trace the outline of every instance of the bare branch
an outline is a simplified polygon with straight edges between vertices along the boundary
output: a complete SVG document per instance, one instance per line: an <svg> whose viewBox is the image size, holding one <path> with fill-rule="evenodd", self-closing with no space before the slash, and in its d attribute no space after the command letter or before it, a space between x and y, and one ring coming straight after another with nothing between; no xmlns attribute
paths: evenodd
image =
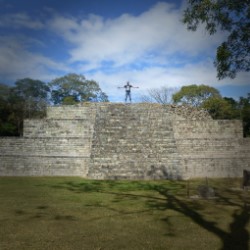
<svg viewBox="0 0 250 250"><path fill-rule="evenodd" d="M175 92L177 92L177 88L175 88L163 86L164 87L156 88L152 88L147 90L147 93L141 96L141 100L142 102L155 103L165 104L169 104L173 103L172 97Z"/></svg>

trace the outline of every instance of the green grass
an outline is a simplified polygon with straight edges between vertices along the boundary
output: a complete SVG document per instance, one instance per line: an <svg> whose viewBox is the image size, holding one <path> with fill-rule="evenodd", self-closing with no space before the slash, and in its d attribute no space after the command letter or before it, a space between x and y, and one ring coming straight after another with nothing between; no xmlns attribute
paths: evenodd
<svg viewBox="0 0 250 250"><path fill-rule="evenodd" d="M146 250L155 249L224 249L245 250L249 249L249 242L250 228L249 221L250 217L248 204L250 194L240 189L240 179L209 180L209 184L216 190L216 199L192 199L187 196L187 183L183 181L94 181L68 177L0 177L0 250L12 249L25 250L31 249L38 250L51 249L55 250L78 249L95 250L126 249ZM204 184L206 180L192 180L190 184L190 196L195 196L198 185Z"/></svg>

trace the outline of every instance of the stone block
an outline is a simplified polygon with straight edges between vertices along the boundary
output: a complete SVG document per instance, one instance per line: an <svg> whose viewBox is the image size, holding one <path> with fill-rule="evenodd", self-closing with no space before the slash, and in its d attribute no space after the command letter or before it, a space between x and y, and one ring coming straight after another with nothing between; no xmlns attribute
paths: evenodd
<svg viewBox="0 0 250 250"><path fill-rule="evenodd" d="M151 104L137 104L125 105L121 103L87 103L75 106L48 107L46 119L24 121L24 137L18 138L0 138L0 175L74 175L96 179L173 179L199 177L241 177L243 169L250 170L250 138L243 138L241 121L212 120L205 111L183 106Z"/></svg>

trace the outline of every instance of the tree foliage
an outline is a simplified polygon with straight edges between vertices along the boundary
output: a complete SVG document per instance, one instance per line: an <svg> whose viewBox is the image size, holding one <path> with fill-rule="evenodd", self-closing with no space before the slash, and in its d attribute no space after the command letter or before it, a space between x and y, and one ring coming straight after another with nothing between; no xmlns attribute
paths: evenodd
<svg viewBox="0 0 250 250"><path fill-rule="evenodd" d="M250 50L250 1L248 0L188 0L188 6L184 12L183 22L186 24L188 29L194 31L196 30L200 23L204 24L207 31L212 35L221 30L228 34L227 38L217 49L217 53L215 61L215 65L217 68L217 76L220 80L226 77L234 78L239 71L250 71L250 56L249 58Z"/></svg>
<svg viewBox="0 0 250 250"><path fill-rule="evenodd" d="M247 97L240 97L239 101L237 101L232 98L222 97L217 89L204 85L191 85L189 86L183 86L179 92L177 92L173 95L173 99L175 103L185 104L200 108L203 108L207 110L213 119L238 119L242 120L243 124L243 130L244 136L250 136L250 92Z"/></svg>
<svg viewBox="0 0 250 250"><path fill-rule="evenodd" d="M50 88L43 82L38 80L34 80L29 78L25 78L23 79L17 80L14 86L9 86L4 84L0 84L0 135L12 135L14 136L22 134L23 120L26 118L43 117L45 114L45 110L48 96Z"/></svg>
<svg viewBox="0 0 250 250"><path fill-rule="evenodd" d="M35 100L39 101L42 99L47 99L48 95L48 93L50 90L48 86L43 82L39 80L35 80L30 78L25 78L23 79L18 80L15 82L15 86L13 90L17 96L18 96L24 99L31 97Z"/></svg>
<svg viewBox="0 0 250 250"><path fill-rule="evenodd" d="M11 90L11 94L12 102L14 103L18 103L18 105L22 105L23 113L24 118L38 117L42 117L45 115L50 89L47 85L47 84L39 80L36 80L28 78L24 78L24 79L17 80L15 83L15 88L14 86Z"/></svg>
<svg viewBox="0 0 250 250"><path fill-rule="evenodd" d="M10 87L4 84L0 84L0 136L3 135L13 136L14 135L18 135L17 127L15 126L11 120L12 110L12 108L9 101L10 93Z"/></svg>
<svg viewBox="0 0 250 250"><path fill-rule="evenodd" d="M201 107L207 110L214 120L215 119L236 119L240 118L239 113L238 105L236 105L237 103L234 99L230 98L213 97L204 101Z"/></svg>
<svg viewBox="0 0 250 250"><path fill-rule="evenodd" d="M205 85L189 85L187 86L183 86L180 91L176 92L173 96L173 99L174 103L180 103L190 105L195 107L199 107L201 106L203 102L212 97L221 97L221 96L218 90L212 87Z"/></svg>
<svg viewBox="0 0 250 250"><path fill-rule="evenodd" d="M243 122L243 127L244 135L246 136L250 136L250 94L249 92L247 97L240 97L239 103L240 111L240 116Z"/></svg>
<svg viewBox="0 0 250 250"><path fill-rule="evenodd" d="M71 105L81 101L108 101L107 95L103 92L101 90L98 84L94 81L86 80L83 75L70 74L63 77L55 79L49 85L41 81L28 78L20 79L16 81L14 86L4 85L6 84L0 84L0 136L17 136L22 134L23 124L23 120L26 118L40 118L46 115L46 105L57 104Z"/></svg>
<svg viewBox="0 0 250 250"><path fill-rule="evenodd" d="M52 80L49 84L51 88L51 99L54 104L62 104L66 105L75 104L79 102L85 102L89 101L96 102L103 102L108 101L108 97L100 88L98 83L92 80L88 80L82 75L75 74L71 73L62 77Z"/></svg>

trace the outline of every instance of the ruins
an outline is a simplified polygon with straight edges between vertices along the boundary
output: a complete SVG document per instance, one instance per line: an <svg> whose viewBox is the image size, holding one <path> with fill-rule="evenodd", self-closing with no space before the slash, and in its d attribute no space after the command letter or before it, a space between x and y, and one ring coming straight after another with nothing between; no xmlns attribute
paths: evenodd
<svg viewBox="0 0 250 250"><path fill-rule="evenodd" d="M42 119L28 119L24 121L24 131L22 137L0 137L0 176L79 176L92 179L184 179L200 177L242 177L243 169L250 170L250 138L243 138L242 123L238 120L213 120L205 111L183 106L164 105L145 103L131 104L127 105L122 103L84 103L74 106L56 106L47 108L47 116Z"/></svg>

